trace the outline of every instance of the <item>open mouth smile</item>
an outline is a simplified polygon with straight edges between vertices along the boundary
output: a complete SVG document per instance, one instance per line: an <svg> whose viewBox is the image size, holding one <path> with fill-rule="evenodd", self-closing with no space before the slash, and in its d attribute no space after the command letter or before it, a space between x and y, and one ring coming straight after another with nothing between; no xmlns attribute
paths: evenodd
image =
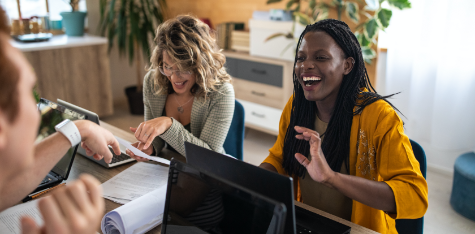
<svg viewBox="0 0 475 234"><path fill-rule="evenodd" d="M304 85L308 87L313 85L320 81L321 81L321 77L311 76L307 77L303 77L303 79Z"/></svg>

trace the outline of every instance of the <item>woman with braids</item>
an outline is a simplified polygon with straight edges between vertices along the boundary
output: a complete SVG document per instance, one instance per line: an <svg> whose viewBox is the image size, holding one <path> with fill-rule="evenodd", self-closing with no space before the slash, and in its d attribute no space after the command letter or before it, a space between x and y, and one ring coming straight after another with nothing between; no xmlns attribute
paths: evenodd
<svg viewBox="0 0 475 234"><path fill-rule="evenodd" d="M281 117L279 135L269 155L261 165L263 168L294 177L297 200L381 233L397 233L395 226L395 219L413 219L422 217L428 208L427 184L421 173L419 164L414 156L409 139L404 133L402 122L392 105L385 99L391 96L381 96L374 90L368 78L358 41L345 23L337 20L327 19L308 26L302 34L297 47L294 68L294 94L288 102Z"/></svg>
<svg viewBox="0 0 475 234"><path fill-rule="evenodd" d="M231 79L224 68L225 57L219 50L214 38L210 34L210 27L193 16L184 15L168 20L158 27L155 40L157 44L153 52L150 70L144 78L144 89L145 121L136 128L131 128L139 142L134 145L149 155L159 155L166 142L168 148L176 151L185 157L184 141L186 141L224 154L223 145L233 117L235 100L233 87L230 83ZM148 160L137 156L128 150L128 154L140 161Z"/></svg>

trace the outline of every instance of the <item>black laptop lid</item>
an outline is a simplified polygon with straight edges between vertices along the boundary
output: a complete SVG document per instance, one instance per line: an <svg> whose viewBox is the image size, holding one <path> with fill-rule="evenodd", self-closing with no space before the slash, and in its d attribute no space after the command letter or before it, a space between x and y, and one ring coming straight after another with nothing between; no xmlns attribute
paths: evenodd
<svg viewBox="0 0 475 234"><path fill-rule="evenodd" d="M189 165L173 159L170 164L169 177L161 234L194 233L214 233L231 234L238 233L261 234L284 233L283 228L285 220L286 210L284 205L218 177L212 174L200 171Z"/></svg>
<svg viewBox="0 0 475 234"><path fill-rule="evenodd" d="M286 220L284 229L286 233L296 233L294 203L292 178L268 171L248 163L231 158L185 141L185 146L187 163L201 170L212 173L225 179L251 190L282 203L286 206L287 210Z"/></svg>
<svg viewBox="0 0 475 234"><path fill-rule="evenodd" d="M36 142L38 142L44 139L52 134L56 132L55 126L61 122L66 119L74 120L85 119L85 116L64 107L48 100L42 98L37 105L39 111L41 115L41 121ZM52 170L55 173L59 175L65 180L68 178L69 174L76 152L78 146L73 146L68 151L54 167Z"/></svg>

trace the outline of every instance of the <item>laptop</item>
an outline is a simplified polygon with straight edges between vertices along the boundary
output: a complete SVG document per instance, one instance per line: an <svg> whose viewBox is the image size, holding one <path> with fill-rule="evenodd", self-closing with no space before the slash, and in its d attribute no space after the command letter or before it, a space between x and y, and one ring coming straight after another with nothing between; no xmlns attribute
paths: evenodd
<svg viewBox="0 0 475 234"><path fill-rule="evenodd" d="M107 163L103 160L105 159L97 160L92 157L87 156L85 149L80 146L77 151L80 155L84 156L88 159L106 168L115 167L127 163L135 161L135 160L126 154L126 150L125 146L121 145L120 144L120 148L121 154L116 156L111 147L109 146L111 152L113 156L111 163ZM99 125L100 125L99 116L95 113L67 102L57 98L58 104L59 104L84 115L85 115L86 119L91 121Z"/></svg>
<svg viewBox="0 0 475 234"><path fill-rule="evenodd" d="M257 234L279 234L284 233L283 227L285 222L286 210L285 205L281 203L268 198L210 173L199 170L185 163L172 159L170 164L168 184L161 233L164 234L232 234L236 233Z"/></svg>
<svg viewBox="0 0 475 234"><path fill-rule="evenodd" d="M55 126L66 119L74 120L85 119L85 116L79 113L73 111L55 103L43 98L41 98L37 106L41 116L41 121L36 141L39 142L56 132ZM53 168L32 193L34 193L54 186L61 183L68 178L75 156L78 146L73 146L68 151Z"/></svg>
<svg viewBox="0 0 475 234"><path fill-rule="evenodd" d="M282 203L286 205L287 211L286 224L284 228L286 233L320 233L325 234L329 233L336 234L343 234L350 233L351 228L345 225L302 208L294 205L293 186L292 178L278 174L238 160L227 157L215 152L188 142L185 142L186 157L189 164L203 171L212 173L223 178L256 192Z"/></svg>

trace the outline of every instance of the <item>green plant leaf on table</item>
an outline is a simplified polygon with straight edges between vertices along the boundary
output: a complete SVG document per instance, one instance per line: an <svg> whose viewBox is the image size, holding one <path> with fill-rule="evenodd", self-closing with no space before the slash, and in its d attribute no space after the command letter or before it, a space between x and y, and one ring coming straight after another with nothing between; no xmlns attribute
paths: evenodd
<svg viewBox="0 0 475 234"><path fill-rule="evenodd" d="M277 3L277 2L281 2L283 0L268 0L266 4Z"/></svg>
<svg viewBox="0 0 475 234"><path fill-rule="evenodd" d="M348 2L350 1L346 2L346 14L350 19L356 23L360 22L359 21L359 8L357 4L353 2Z"/></svg>
<svg viewBox="0 0 475 234"><path fill-rule="evenodd" d="M374 38L377 33L378 27L379 27L377 22L375 18L374 18L370 20L365 24L365 33L368 35L366 35L370 40Z"/></svg>
<svg viewBox="0 0 475 234"><path fill-rule="evenodd" d="M312 23L312 19L307 15L303 13L299 12L294 12L294 15L296 19L296 21L303 25L308 25Z"/></svg>
<svg viewBox="0 0 475 234"><path fill-rule="evenodd" d="M382 8L378 13L377 15L380 22L383 27L383 29L387 28L389 26L391 17L392 17L392 11L388 9Z"/></svg>
<svg viewBox="0 0 475 234"><path fill-rule="evenodd" d="M361 48L362 50L363 58L364 60L367 64L371 64L372 63L372 59L376 57L376 53L372 48L365 46Z"/></svg>
<svg viewBox="0 0 475 234"><path fill-rule="evenodd" d="M365 34L363 33L356 32L355 35L357 39L361 46L362 47L368 47L370 45L371 41L367 38Z"/></svg>
<svg viewBox="0 0 475 234"><path fill-rule="evenodd" d="M397 8L401 10L409 8L411 8L411 2L410 4L409 0L387 0L390 6L392 6Z"/></svg>
<svg viewBox="0 0 475 234"><path fill-rule="evenodd" d="M286 5L286 10L289 10L292 6L295 2L296 4L296 1L292 0L290 0Z"/></svg>

